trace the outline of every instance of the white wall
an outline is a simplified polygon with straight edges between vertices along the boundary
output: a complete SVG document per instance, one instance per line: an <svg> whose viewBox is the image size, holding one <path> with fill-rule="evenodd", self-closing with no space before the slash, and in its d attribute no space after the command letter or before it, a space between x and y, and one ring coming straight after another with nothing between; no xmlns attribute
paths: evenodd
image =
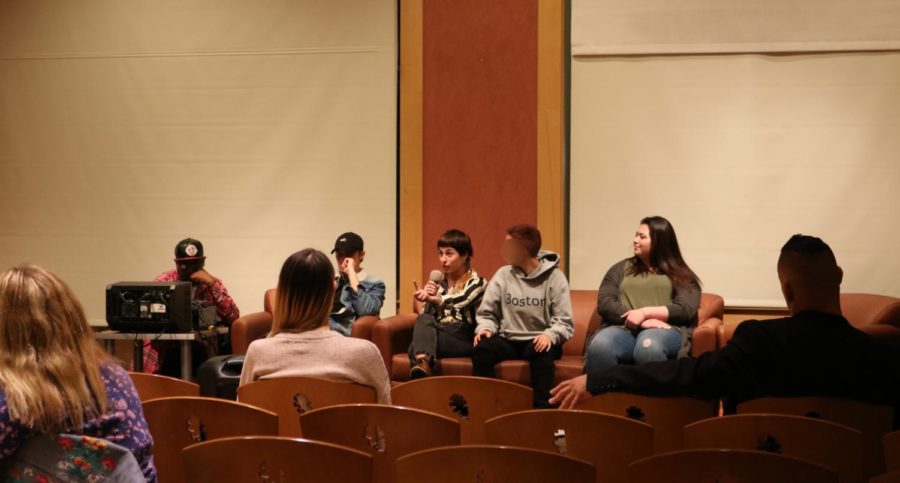
<svg viewBox="0 0 900 483"><path fill-rule="evenodd" d="M743 5L730 1L693 0L679 5L651 0L637 3L614 0L578 1L573 6L573 48L583 53L572 58L570 278L574 289L596 288L610 265L630 255L631 238L642 216L665 215L675 226L685 258L705 282L704 290L723 295L729 305L784 306L774 269L780 247L794 233L818 235L831 245L845 271L843 290L900 296L900 259L892 251L900 235L900 85L900 53L893 51L822 52L824 45L835 49L894 46L900 31L862 27L895 23L900 2L859 2L850 14L846 2L824 2L818 7L804 0ZM770 53L771 47L791 50L792 54ZM741 31L725 28L741 19ZM845 30L834 30L843 14ZM648 28L668 21L664 30ZM622 34L613 39L610 28Z"/></svg>
<svg viewBox="0 0 900 483"><path fill-rule="evenodd" d="M387 280L387 301L395 300L396 52L396 5L390 0L293 1L206 0L141 2L90 0L75 3L58 0L46 2L14 1L0 3L0 267L27 261L42 264L67 280L81 297L90 318L104 318L104 285L119 280L146 280L171 267L174 243L189 235L205 242L208 270L225 282L243 313L261 310L263 291L275 286L280 265L291 252L310 246L329 252L336 235L350 229L365 237L369 271ZM388 301L381 315L394 314L394 304Z"/></svg>

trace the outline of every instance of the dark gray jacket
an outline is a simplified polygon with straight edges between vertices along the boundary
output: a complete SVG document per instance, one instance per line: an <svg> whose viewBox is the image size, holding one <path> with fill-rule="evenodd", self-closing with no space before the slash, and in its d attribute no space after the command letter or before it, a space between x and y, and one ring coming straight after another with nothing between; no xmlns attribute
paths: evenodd
<svg viewBox="0 0 900 483"><path fill-rule="evenodd" d="M667 323L682 334L682 346L679 352L679 357L687 356L690 352L690 341L693 329L697 322L697 313L700 305L701 289L699 285L693 284L688 287L681 288L675 287L671 303L667 305L669 316ZM605 275L599 287L597 309L599 314L602 318L601 328L613 325L623 325L622 315L629 310L620 300L620 290L630 258L621 261L612 266Z"/></svg>

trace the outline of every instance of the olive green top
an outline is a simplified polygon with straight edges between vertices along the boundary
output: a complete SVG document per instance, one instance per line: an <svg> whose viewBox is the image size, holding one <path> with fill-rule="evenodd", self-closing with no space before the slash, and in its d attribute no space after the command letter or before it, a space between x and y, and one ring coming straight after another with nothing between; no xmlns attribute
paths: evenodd
<svg viewBox="0 0 900 483"><path fill-rule="evenodd" d="M690 353L690 338L697 320L697 313L700 305L701 291L700 286L696 284L681 288L674 287L668 276L660 274L651 274L647 273L639 275L628 274L633 263L632 259L626 259L612 266L605 276L599 288L597 310L602 319L601 328L615 325L622 326L624 322L621 316L628 310L654 306L666 306L669 315L666 322L682 334L682 346L679 352L679 358Z"/></svg>
<svg viewBox="0 0 900 483"><path fill-rule="evenodd" d="M626 259L614 265L609 269L600 286L598 293L598 311L603 320L603 325L623 325L621 316L630 309L654 306L666 306L669 313L667 324L674 326L689 328L695 324L701 296L700 286L694 283L687 287L677 288L673 286L668 276L654 274L628 275L629 269L633 263L632 259Z"/></svg>
<svg viewBox="0 0 900 483"><path fill-rule="evenodd" d="M629 310L655 306L666 306L672 303L673 289L672 283L668 276L661 274L648 273L638 274L627 274L631 267L631 263L625 268L625 275L619 287L620 300Z"/></svg>

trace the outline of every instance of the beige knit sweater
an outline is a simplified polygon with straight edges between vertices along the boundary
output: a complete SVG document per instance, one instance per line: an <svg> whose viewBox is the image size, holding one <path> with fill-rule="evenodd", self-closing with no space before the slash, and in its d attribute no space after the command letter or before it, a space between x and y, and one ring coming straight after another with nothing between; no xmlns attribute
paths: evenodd
<svg viewBox="0 0 900 483"><path fill-rule="evenodd" d="M306 376L319 377L332 380L351 382L369 386L375 389L378 403L390 404L390 381L381 354L371 341L344 336L333 331L320 329L298 333L280 333L270 337L252 342L248 348L240 379L240 386L261 379Z"/></svg>

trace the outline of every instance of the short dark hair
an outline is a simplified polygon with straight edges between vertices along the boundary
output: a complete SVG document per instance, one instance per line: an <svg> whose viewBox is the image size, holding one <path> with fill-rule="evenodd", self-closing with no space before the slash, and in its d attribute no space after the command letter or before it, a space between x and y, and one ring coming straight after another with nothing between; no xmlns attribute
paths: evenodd
<svg viewBox="0 0 900 483"><path fill-rule="evenodd" d="M507 233L509 236L523 244L531 256L536 257L540 250L542 241L540 232L535 226L528 224L518 224L507 229Z"/></svg>
<svg viewBox="0 0 900 483"><path fill-rule="evenodd" d="M817 237L799 234L795 234L785 243L781 250L781 253L795 253L801 255L826 255L834 259L834 254L830 246L821 239Z"/></svg>
<svg viewBox="0 0 900 483"><path fill-rule="evenodd" d="M461 255L471 257L474 255L471 239L465 232L457 229L449 229L440 236L437 242L437 248L452 248Z"/></svg>
<svg viewBox="0 0 900 483"><path fill-rule="evenodd" d="M789 277L795 290L802 290L822 296L828 293L838 293L842 279L842 272L830 247L820 238L798 234L791 237L784 245L779 257L777 266L780 277Z"/></svg>

